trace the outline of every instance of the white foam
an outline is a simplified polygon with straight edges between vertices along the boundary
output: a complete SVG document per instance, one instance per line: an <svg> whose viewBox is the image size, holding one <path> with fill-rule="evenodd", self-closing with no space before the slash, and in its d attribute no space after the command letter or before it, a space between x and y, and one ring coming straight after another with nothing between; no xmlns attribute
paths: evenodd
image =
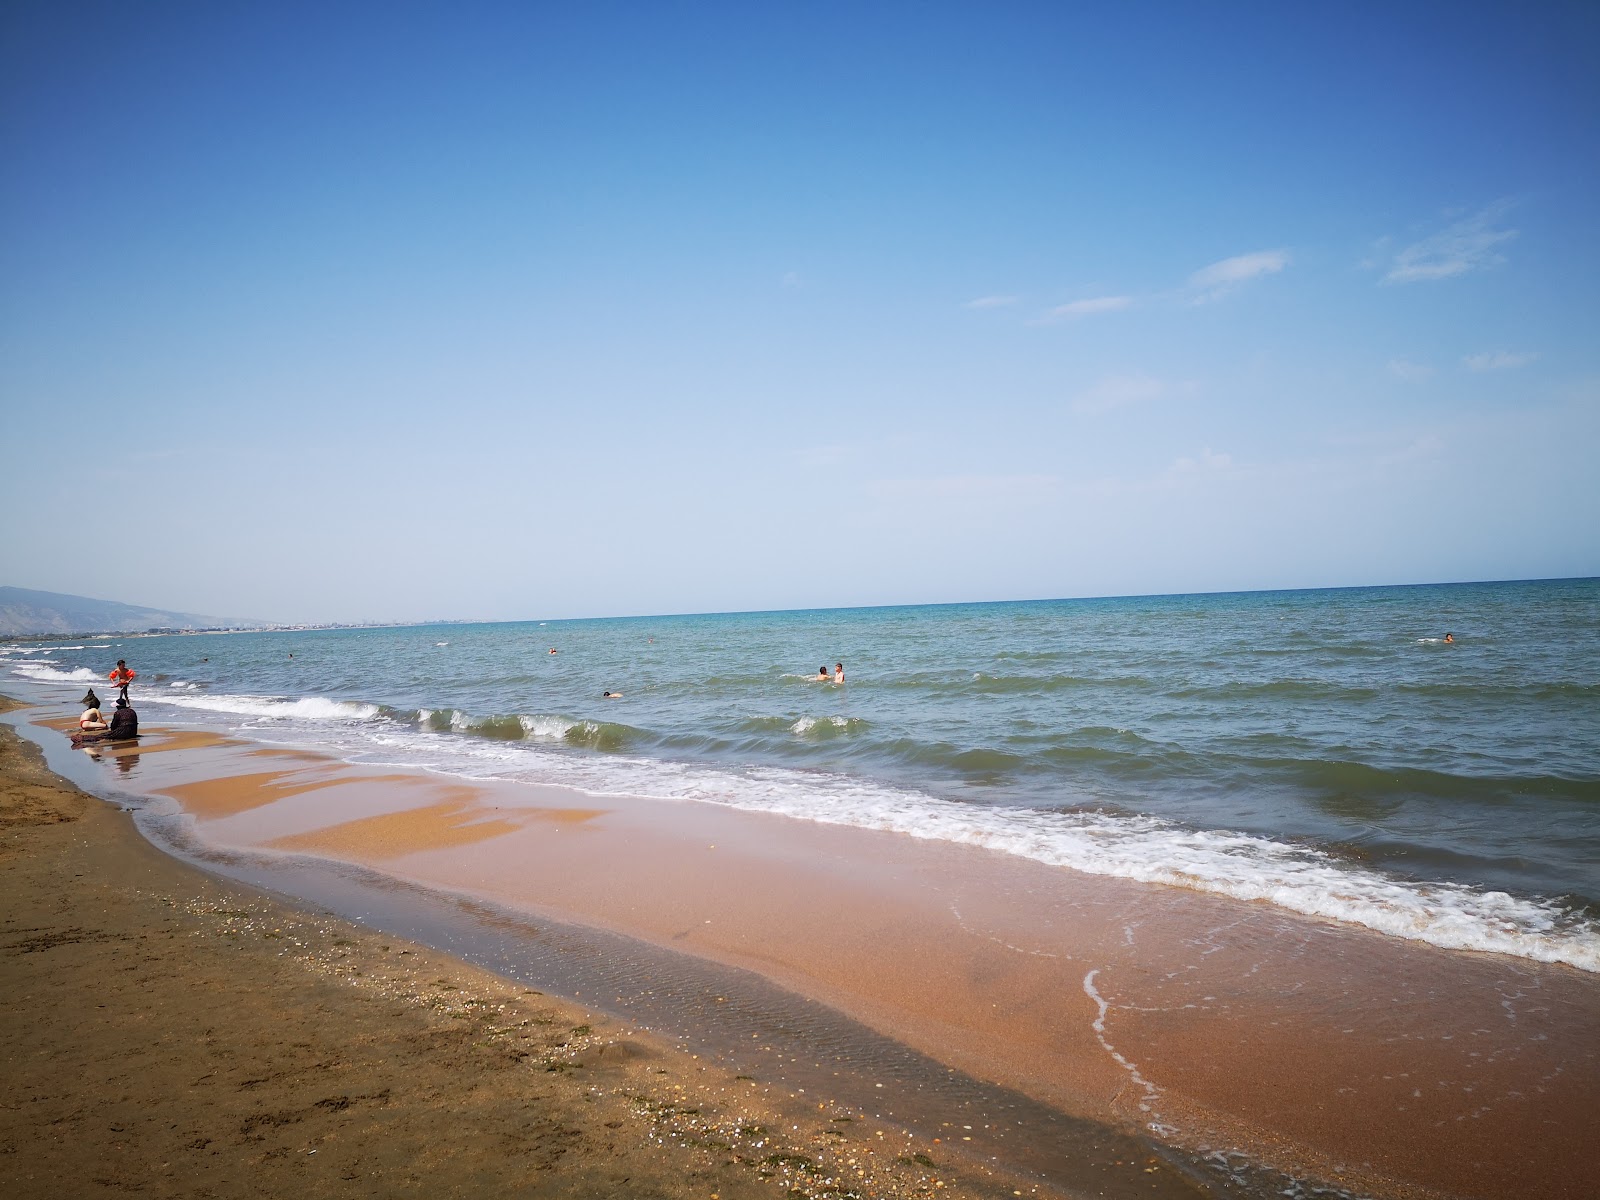
<svg viewBox="0 0 1600 1200"><path fill-rule="evenodd" d="M202 696L163 696L159 702L183 708L266 718L291 718L316 721L356 721L369 719L379 714L378 706L358 702L333 700L321 697L289 698L218 694Z"/></svg>
<svg viewBox="0 0 1600 1200"><path fill-rule="evenodd" d="M1060 812L961 803L842 774L773 767L736 769L627 755L571 753L564 744L573 728L596 729L595 723L552 715L519 716L527 737L521 741L451 736L402 722L370 719L379 711L371 705L322 699L165 695L160 702L180 707L253 717L300 718L287 732L358 761L395 765L417 765L470 777L564 784L597 795L617 794L708 803L811 821L967 844L1085 873L1187 888L1248 901L1265 901L1294 912L1351 924L1449 949L1498 952L1600 973L1600 924L1552 904L1458 885L1408 882L1336 859L1321 851L1240 833L1191 829L1155 817L1098 811ZM469 730L472 718L453 711L451 726Z"/></svg>
<svg viewBox="0 0 1600 1200"><path fill-rule="evenodd" d="M888 804L870 794L813 796L775 792L755 804L735 795L694 797L741 808L756 808L823 823L848 825L974 845L1088 873L1190 888L1248 901L1264 900L1300 914L1331 919L1446 948L1505 953L1600 972L1600 930L1551 904L1450 884L1409 883L1339 862L1322 852L1243 834L1187 829L1157 818L1093 812L1066 814L1023 809L977 807L909 793Z"/></svg>
<svg viewBox="0 0 1600 1200"><path fill-rule="evenodd" d="M34 664L25 661L15 664L14 673L27 678L43 681L60 682L96 682L100 677L88 668L77 668L67 671L62 671L51 666Z"/></svg>
<svg viewBox="0 0 1600 1200"><path fill-rule="evenodd" d="M1600 972L1600 927L1553 904L1455 885L1407 882L1337 860L1323 852L1246 834L1188 829L1157 817L1093 811L1068 813L966 804L840 775L772 767L742 771L618 755L572 756L517 743L462 739L444 747L443 769L567 784L595 794L623 794L702 802L808 820L973 845L1090 874L1182 887L1248 901L1265 901L1304 915L1330 919L1445 948L1503 953ZM410 745L410 737L385 735L384 742Z"/></svg>
<svg viewBox="0 0 1600 1200"><path fill-rule="evenodd" d="M543 740L564 740L568 732L578 726L579 722L563 717L547 715L535 715L519 717L527 738Z"/></svg>
<svg viewBox="0 0 1600 1200"><path fill-rule="evenodd" d="M850 725L850 718L838 715L826 718L817 718L809 716L803 716L790 725L790 731L802 736L820 725L843 729Z"/></svg>

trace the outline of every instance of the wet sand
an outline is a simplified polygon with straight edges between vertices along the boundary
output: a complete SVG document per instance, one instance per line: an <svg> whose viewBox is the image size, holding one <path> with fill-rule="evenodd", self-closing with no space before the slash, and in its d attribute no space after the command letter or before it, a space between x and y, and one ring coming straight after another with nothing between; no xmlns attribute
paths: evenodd
<svg viewBox="0 0 1600 1200"><path fill-rule="evenodd" d="M742 1079L618 1022L508 982L421 946L289 906L198 872L149 845L120 810L62 783L9 728L0 727L0 874L7 899L0 941L0 1195L21 1199L138 1194L207 1197L316 1196L769 1197L781 1195L1011 1196L1032 1190L865 1114ZM141 759L205 740L154 738L141 749Z"/></svg>
<svg viewBox="0 0 1600 1200"><path fill-rule="evenodd" d="M1199 1155L1225 1191L1271 1181L1233 1175L1235 1150L1292 1174L1379 1196L1588 1196L1600 1107L1600 981L1582 972L1496 956L1456 953L1181 890L1087 877L970 847L684 804L364 769L313 754L188 735L105 759L119 786L176 800L198 844L288 863L311 854L523 911L598 927L760 975L833 1007L933 1059L1072 1115L1168 1138Z"/></svg>

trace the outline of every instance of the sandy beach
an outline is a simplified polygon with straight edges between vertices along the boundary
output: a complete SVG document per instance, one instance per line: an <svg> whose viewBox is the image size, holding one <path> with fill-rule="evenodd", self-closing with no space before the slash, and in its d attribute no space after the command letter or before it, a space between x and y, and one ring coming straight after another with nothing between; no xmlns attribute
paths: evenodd
<svg viewBox="0 0 1600 1200"><path fill-rule="evenodd" d="M12 1197L144 1195L232 1197L298 1195L771 1197L776 1195L1005 1196L1031 1192L859 1111L809 1100L718 1069L625 1025L515 985L440 953L223 883L152 848L118 809L62 783L10 729L0 728L0 864L8 904L0 931L0 1193Z"/></svg>
<svg viewBox="0 0 1600 1200"><path fill-rule="evenodd" d="M238 985L240 998L198 1005L161 1053L234 1031L271 1062L222 1077L209 1050L165 1076L163 1102L217 1122L195 1133L183 1120L150 1163L175 1164L200 1139L252 1162L271 1152L276 1170L374 1162L394 1187L423 1168L397 1148L409 1144L444 1181L517 1178L507 1155L536 1089L540 1118L572 1131L538 1185L586 1193L708 1194L783 1185L799 1194L1253 1195L1295 1187L1383 1197L1583 1197L1600 1106L1600 990L1588 973L1493 955L1455 953L1214 896L1066 872L972 847L721 809L355 766L319 753L156 727L136 747L51 760L97 790L128 795L150 836L217 871L318 902L387 933L246 898L146 845L124 816L69 790L52 792L73 823L19 825L15 837L55 847L49 875L11 888L52 913L14 911L8 943L76 934L51 954L83 956L82 990L126 973L141 1006L181 990L133 982L200 974L189 996ZM6 960L10 995L64 989L51 1013L88 1011L59 970L27 977L46 960L19 949ZM127 1004L95 996L92 1025L120 1055L171 1016L107 1024ZM428 1123L459 1104L488 1105L482 1139L432 1144ZM89 1089L94 1096L157 1077L120 1061ZM628 1018L627 1025L516 986L518 979ZM81 874L119 892L116 907L62 885ZM392 937L396 929L494 969L489 973ZM789 1128L785 1147L753 1146L738 1130ZM29 717L65 744L66 713L43 709ZM53 1120L90 1102L83 1093L50 1109L6 1107ZM660 1114L692 1110L695 1127L663 1133ZM63 1053L81 1053L81 1030L63 1027ZM377 1055L359 1080L352 1044ZM336 1089L317 1076L322 1061L339 1063ZM6 870L23 870L35 857L9 853Z"/></svg>

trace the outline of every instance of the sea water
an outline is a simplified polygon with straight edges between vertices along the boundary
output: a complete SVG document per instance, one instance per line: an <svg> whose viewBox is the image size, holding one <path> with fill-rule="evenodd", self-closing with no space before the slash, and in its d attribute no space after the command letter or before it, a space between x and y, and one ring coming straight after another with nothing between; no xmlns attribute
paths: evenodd
<svg viewBox="0 0 1600 1200"><path fill-rule="evenodd" d="M733 807L975 844L1060 867L1212 892L1458 949L1496 951L1600 972L1600 579L1203 595L51 641L0 645L0 679L33 693L72 700L123 657L140 673L132 691L143 720L204 726L264 741L318 748L350 761ZM844 685L816 679L842 659Z"/></svg>

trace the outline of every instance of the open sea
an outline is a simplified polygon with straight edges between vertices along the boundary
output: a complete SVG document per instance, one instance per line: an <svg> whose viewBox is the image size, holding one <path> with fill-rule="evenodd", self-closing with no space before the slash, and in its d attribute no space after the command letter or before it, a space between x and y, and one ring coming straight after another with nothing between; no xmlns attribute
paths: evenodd
<svg viewBox="0 0 1600 1200"><path fill-rule="evenodd" d="M1493 951L1600 972L1600 579L260 633L15 641L0 645L0 684L19 695L73 702L90 682L109 701L106 674L121 656L140 674L131 693L143 721L196 726L326 751L350 761L712 804L967 843L1061 867L1224 894L1451 948ZM816 682L817 666L843 660L846 683Z"/></svg>

